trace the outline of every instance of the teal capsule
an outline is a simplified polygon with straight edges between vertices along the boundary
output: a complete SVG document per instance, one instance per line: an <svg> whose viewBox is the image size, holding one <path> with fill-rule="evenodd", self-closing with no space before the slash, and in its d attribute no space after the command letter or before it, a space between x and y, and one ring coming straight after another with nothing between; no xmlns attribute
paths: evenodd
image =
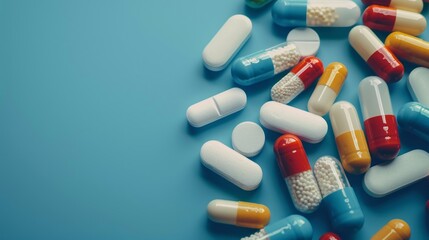
<svg viewBox="0 0 429 240"><path fill-rule="evenodd" d="M397 118L398 119L398 123L401 128L414 134L429 142L429 108L428 108L417 102L411 102L406 104L399 110Z"/></svg>
<svg viewBox="0 0 429 240"><path fill-rule="evenodd" d="M274 0L246 0L246 5L252 8L260 8L264 6L273 1Z"/></svg>

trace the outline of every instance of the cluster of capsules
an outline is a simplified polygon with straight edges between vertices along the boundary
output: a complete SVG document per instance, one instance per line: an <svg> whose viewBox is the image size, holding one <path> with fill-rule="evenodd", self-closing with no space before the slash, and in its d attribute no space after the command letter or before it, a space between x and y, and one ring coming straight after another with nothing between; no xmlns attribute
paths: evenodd
<svg viewBox="0 0 429 240"><path fill-rule="evenodd" d="M360 8L354 1L334 0L277 0L271 7L273 21L282 27L298 27L290 32L285 42L237 59L231 65L232 80L238 85L249 86L272 78L289 70L271 89L271 100L260 106L259 121L264 128L283 134L274 142L274 154L295 208L303 214L313 213L322 205L328 210L332 228L336 233L329 232L320 236L321 240L339 240L341 234L355 232L361 229L364 223L364 216L354 191L347 179L346 174L364 174L363 187L368 194L374 197L382 197L424 178L429 175L429 153L418 148L398 156L401 146L398 126L429 142L429 42L417 37L426 29L426 18L420 14L423 7L423 0L362 0L363 4L369 5L362 14ZM242 122L232 130L232 148L216 140L210 140L202 145L200 155L202 164L206 167L245 191L255 190L261 183L263 176L262 168L249 158L257 155L264 148L265 134L260 125L254 122ZM270 224L270 210L266 205L256 203L216 199L209 203L207 209L209 218L215 222L261 230L250 236L243 238L248 240L313 239L313 230L311 224L303 215L292 215ZM332 62L325 67L320 59L315 57L321 41L315 31L306 27L352 27L349 33L349 43L376 74L360 81L358 94L363 120L363 128L356 108L349 101L335 101L348 75L348 68L340 62ZM219 71L226 68L251 35L252 21L244 15L235 15L227 20L203 50L203 63L210 71ZM202 127L243 109L247 103L246 93L237 86L189 106L186 114L189 124L194 127ZM404 67L399 59L420 65L410 73L407 84L409 91L415 102L404 104L396 116L392 107L388 85L403 79ZM340 161L332 156L322 156L311 166L301 140L315 145L323 140L328 131L328 123L323 117L328 114L331 122ZM371 240L405 240L410 238L411 232L409 225L401 219L392 219L374 235ZM308 101L307 111L287 105L318 79L317 85ZM267 0L245 0L248 7L261 8L273 1ZM383 43L372 30L392 32ZM371 166L371 158L379 159L383 164ZM362 15L363 25L354 26ZM425 206L429 213L429 200Z"/></svg>

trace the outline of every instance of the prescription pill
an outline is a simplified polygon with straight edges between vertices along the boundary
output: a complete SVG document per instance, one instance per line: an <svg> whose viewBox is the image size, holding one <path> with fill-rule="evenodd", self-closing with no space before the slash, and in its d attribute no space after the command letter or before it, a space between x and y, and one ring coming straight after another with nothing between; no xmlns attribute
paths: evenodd
<svg viewBox="0 0 429 240"><path fill-rule="evenodd" d="M241 240L287 240L311 240L313 235L313 229L311 224L305 217L298 215L292 215L285 218L275 222L268 225L264 228L248 237L241 238Z"/></svg>
<svg viewBox="0 0 429 240"><path fill-rule="evenodd" d="M308 56L315 56L317 53L319 49L320 45L320 38L316 31L310 28L299 27L293 29L289 32L287 36L286 41L288 44L294 44L298 48L301 55L305 57Z"/></svg>
<svg viewBox="0 0 429 240"><path fill-rule="evenodd" d="M383 197L420 180L429 175L429 155L425 150L416 149L418 150L413 150L399 156L387 164L382 164L371 167L364 176L364 190L370 195L374 197Z"/></svg>
<svg viewBox="0 0 429 240"><path fill-rule="evenodd" d="M402 64L390 50L386 48L379 38L375 35L373 31L365 26L362 25L353 27L349 34L349 41L351 45L362 58L376 74L388 83L398 82L403 77L404 71L404 67Z"/></svg>
<svg viewBox="0 0 429 240"><path fill-rule="evenodd" d="M273 1L274 0L245 0L246 5L253 8L260 8L264 6Z"/></svg>
<svg viewBox="0 0 429 240"><path fill-rule="evenodd" d="M311 143L318 143L323 140L328 130L328 126L326 120L319 116L294 107L276 102L272 101L268 101L260 108L260 123L266 128L281 133L289 133L297 136L304 141Z"/></svg>
<svg viewBox="0 0 429 240"><path fill-rule="evenodd" d="M197 103L190 106L187 110L186 114L189 124L195 127L201 127L220 119L238 111L242 110L245 106L247 101L247 97L245 93L242 89L238 88L232 88L223 92L201 101Z"/></svg>
<svg viewBox="0 0 429 240"><path fill-rule="evenodd" d="M243 227L261 229L269 223L270 217L270 211L265 205L247 202L222 200L217 199L210 202L207 208L209 219L215 222Z"/></svg>
<svg viewBox="0 0 429 240"><path fill-rule="evenodd" d="M348 181L340 162L336 158L329 156L323 156L318 159L314 165L313 170L323 198L322 203L324 207L328 210L330 216L331 224L334 230L338 232L347 232L356 231L363 227L364 220L364 216L354 191Z"/></svg>
<svg viewBox="0 0 429 240"><path fill-rule="evenodd" d="M230 17L218 31L216 34L206 46L203 51L202 56L205 65L207 69L214 71L220 71L224 69L235 55L241 48L251 35L252 25L251 20L247 17L243 15L235 15Z"/></svg>
<svg viewBox="0 0 429 240"><path fill-rule="evenodd" d="M203 144L200 153L202 164L211 170L242 189L248 191L256 189L259 185L262 179L263 174L260 166L254 162L218 141L212 140Z"/></svg>
<svg viewBox="0 0 429 240"><path fill-rule="evenodd" d="M364 133L361 126L358 115L355 108L351 103L344 101L339 101L332 106L329 114L339 155L340 155L341 161L344 168L348 173L357 174L364 173L370 167L371 159Z"/></svg>
<svg viewBox="0 0 429 240"><path fill-rule="evenodd" d="M408 11L420 13L422 11L423 7L423 1L421 0L362 0L362 3L366 5L376 5L387 6L393 8L400 9Z"/></svg>
<svg viewBox="0 0 429 240"><path fill-rule="evenodd" d="M398 31L410 34L415 36L419 35L424 32L427 24L424 16L418 13L402 10L384 6L372 5L367 8L364 12L362 17L364 25L365 25L372 29L376 30L392 32L393 31Z"/></svg>
<svg viewBox="0 0 429 240"><path fill-rule="evenodd" d="M416 135L429 142L429 108L422 105L422 104L415 102L411 102L406 104L399 110L398 115L398 123L401 128Z"/></svg>
<svg viewBox="0 0 429 240"><path fill-rule="evenodd" d="M304 213L310 213L315 211L320 204L322 197L317 182L313 173L302 143L297 136L287 134L278 138L274 144L274 150L279 168L286 183L293 202L296 209Z"/></svg>
<svg viewBox="0 0 429 240"><path fill-rule="evenodd" d="M395 115L393 113L388 86L381 78L374 76L370 76L362 80L359 85L359 99L364 120L364 127L370 151L372 155L382 160L392 160L398 155L400 148L400 141L396 119Z"/></svg>
<svg viewBox="0 0 429 240"><path fill-rule="evenodd" d="M401 59L405 60L412 63L429 68L429 42L425 41L422 39L404 33L398 32L394 32L389 34L385 41L386 47Z"/></svg>
<svg viewBox="0 0 429 240"><path fill-rule="evenodd" d="M292 1L288 0L279 0L272 6L272 18L275 23L281 26L288 27L299 26L322 27L348 27L354 25L358 20L361 13L360 9L355 2L351 1L335 0L328 1L324 0L296 0Z"/></svg>
<svg viewBox="0 0 429 240"><path fill-rule="evenodd" d="M309 112L316 114L320 116L324 116L328 112L335 100L340 91L347 76L348 71L346 67L342 64L338 62L334 62L329 64L322 75L318 82L316 87L313 92L308 102L308 108Z"/></svg>
<svg viewBox="0 0 429 240"><path fill-rule="evenodd" d="M371 237L371 240L406 240L410 239L411 235L411 230L408 224L404 221L400 219L393 219L380 229L376 234Z"/></svg>
<svg viewBox="0 0 429 240"><path fill-rule="evenodd" d="M429 69L427 68L422 67L418 67L413 70L409 75L409 77L407 83L408 89L413 99L418 102L425 106L429 106Z"/></svg>
<svg viewBox="0 0 429 240"><path fill-rule="evenodd" d="M286 104L293 100L297 96L311 85L317 78L321 76L324 70L321 60L315 57L310 56L305 58L299 63L285 76L274 85L271 90L271 96L272 100L282 103Z"/></svg>
<svg viewBox="0 0 429 240"><path fill-rule="evenodd" d="M341 239L337 234L330 232L324 234L318 239L321 240L341 240Z"/></svg>
<svg viewBox="0 0 429 240"><path fill-rule="evenodd" d="M263 129L257 124L253 122L242 122L236 126L233 130L232 135L232 141L233 149L247 157L251 157L255 156L260 153L265 143L265 135Z"/></svg>

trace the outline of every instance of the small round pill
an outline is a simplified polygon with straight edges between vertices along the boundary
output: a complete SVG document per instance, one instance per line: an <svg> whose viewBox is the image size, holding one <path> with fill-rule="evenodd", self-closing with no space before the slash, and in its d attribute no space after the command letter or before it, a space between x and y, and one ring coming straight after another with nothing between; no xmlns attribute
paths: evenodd
<svg viewBox="0 0 429 240"><path fill-rule="evenodd" d="M260 153L264 145L265 141L265 135L263 129L257 124L253 122L247 121L248 122L243 122L237 125L234 129L232 133L232 143L233 149L247 157L251 157L255 156Z"/></svg>
<svg viewBox="0 0 429 240"><path fill-rule="evenodd" d="M317 53L319 49L320 45L320 38L316 31L310 28L296 28L292 30L291 30L288 35L286 41L289 44L295 44L298 48L302 56L315 56Z"/></svg>

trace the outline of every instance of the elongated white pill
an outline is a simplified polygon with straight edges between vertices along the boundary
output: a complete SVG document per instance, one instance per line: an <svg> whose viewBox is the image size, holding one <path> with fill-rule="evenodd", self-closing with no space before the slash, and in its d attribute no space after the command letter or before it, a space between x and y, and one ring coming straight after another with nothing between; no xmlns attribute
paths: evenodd
<svg viewBox="0 0 429 240"><path fill-rule="evenodd" d="M256 189L259 185L262 179L263 174L260 166L254 162L218 141L212 140L203 144L200 154L203 165L232 183L244 190L249 191Z"/></svg>
<svg viewBox="0 0 429 240"><path fill-rule="evenodd" d="M247 101L247 97L245 93L242 89L238 88L232 88L230 89L218 94L192 105L188 108L186 113L189 124L195 127L201 127L241 110L245 107Z"/></svg>
<svg viewBox="0 0 429 240"><path fill-rule="evenodd" d="M207 69L214 71L220 71L224 69L235 55L241 48L251 35L252 25L251 20L247 17L243 15L234 15L228 19L211 40L206 46L203 51L202 56L205 65Z"/></svg>

